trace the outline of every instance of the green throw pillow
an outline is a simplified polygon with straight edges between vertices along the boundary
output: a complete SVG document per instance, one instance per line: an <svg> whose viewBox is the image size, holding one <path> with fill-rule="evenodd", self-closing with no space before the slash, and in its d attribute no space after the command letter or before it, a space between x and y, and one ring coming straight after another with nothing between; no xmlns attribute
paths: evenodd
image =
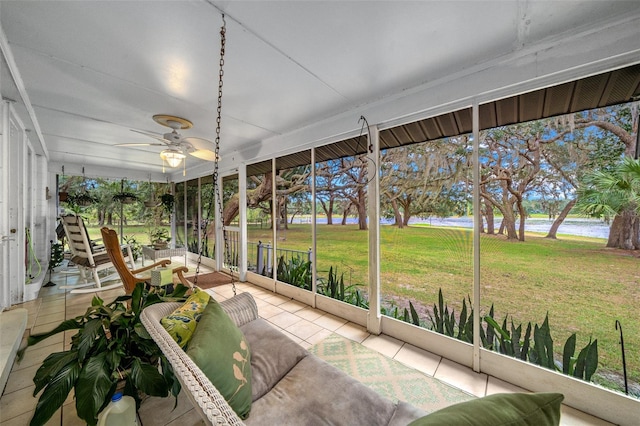
<svg viewBox="0 0 640 426"><path fill-rule="evenodd" d="M231 319L216 301L212 299L207 306L195 331L188 348L187 353L214 385L241 419L246 419L250 412L252 399L250 351L244 335Z"/></svg>
<svg viewBox="0 0 640 426"><path fill-rule="evenodd" d="M207 292L196 288L183 305L170 314L161 319L161 324L179 345L183 349L187 346L196 328L197 323L201 316L211 297Z"/></svg>
<svg viewBox="0 0 640 426"><path fill-rule="evenodd" d="M564 398L562 394L556 393L515 393L511 394L496 394L450 406L413 421L409 426L447 425L452 426L498 426L503 425L522 426L526 425L537 426L558 425L560 421L560 405Z"/></svg>

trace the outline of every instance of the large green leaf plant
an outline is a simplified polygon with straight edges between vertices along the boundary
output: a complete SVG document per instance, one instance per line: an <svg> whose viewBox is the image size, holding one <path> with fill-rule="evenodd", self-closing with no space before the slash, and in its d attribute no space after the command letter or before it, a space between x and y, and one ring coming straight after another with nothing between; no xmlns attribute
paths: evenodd
<svg viewBox="0 0 640 426"><path fill-rule="evenodd" d="M95 425L99 413L106 407L115 391L124 384L123 393L135 398L139 407L142 395L165 397L171 393L176 399L181 387L168 361L141 323L139 314L146 306L163 301L185 301L187 288L181 285L177 286L173 293L166 295L145 288L144 283L139 283L131 295L120 296L110 303L106 303L95 295L85 314L65 321L49 332L30 336L26 346L18 352L19 361L28 347L58 333L70 330L79 330L72 338L72 344L69 350L50 354L38 369L33 379L35 384L34 397L42 391L30 425L44 425L64 403L73 388L75 393L77 415L89 425Z"/></svg>

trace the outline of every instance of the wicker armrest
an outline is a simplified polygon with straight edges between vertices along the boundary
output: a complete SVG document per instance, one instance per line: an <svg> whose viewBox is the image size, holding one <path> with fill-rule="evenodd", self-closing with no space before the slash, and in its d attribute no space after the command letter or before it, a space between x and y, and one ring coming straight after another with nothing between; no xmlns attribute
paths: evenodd
<svg viewBox="0 0 640 426"><path fill-rule="evenodd" d="M234 322L237 326L241 326L258 318L258 309L255 301L251 294L245 292L237 295L220 303L221 306Z"/></svg>
<svg viewBox="0 0 640 426"><path fill-rule="evenodd" d="M170 302L153 304L144 309L141 315L141 320L146 329L170 362L176 375L182 384L184 390L189 398L208 424L215 425L226 425L239 426L244 424L228 404L224 398L199 368L177 344L160 323L160 319L174 311L182 303ZM252 296L248 293L242 293L234 297L219 303L235 323L239 326L258 318L257 306Z"/></svg>

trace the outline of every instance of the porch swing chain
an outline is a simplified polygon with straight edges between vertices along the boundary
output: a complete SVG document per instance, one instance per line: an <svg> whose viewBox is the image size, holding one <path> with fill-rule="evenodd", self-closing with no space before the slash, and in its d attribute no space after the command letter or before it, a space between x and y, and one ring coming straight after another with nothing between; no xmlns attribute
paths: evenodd
<svg viewBox="0 0 640 426"><path fill-rule="evenodd" d="M236 293L236 287L232 268L230 264L228 249L228 242L225 230L223 214L223 208L220 187L218 184L219 166L220 133L221 129L221 119L223 87L224 65L224 60L226 37L226 24L225 15L222 13L222 18L223 24L220 31L221 41L219 68L219 77L217 107L216 127L215 150L215 164L212 179L215 190L214 198L209 200L209 204L207 212L211 212L211 203L218 200L219 214L222 223L221 230L224 242L224 261L229 267L231 274L231 282L234 296ZM203 249L203 245L201 242L198 258L194 283L196 286L201 263Z"/></svg>

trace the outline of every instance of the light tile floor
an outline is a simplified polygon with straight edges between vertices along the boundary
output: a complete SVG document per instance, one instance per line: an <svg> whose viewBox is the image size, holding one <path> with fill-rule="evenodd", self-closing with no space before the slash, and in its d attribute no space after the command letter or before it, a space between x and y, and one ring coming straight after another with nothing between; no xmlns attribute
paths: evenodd
<svg viewBox="0 0 640 426"><path fill-rule="evenodd" d="M375 336L368 333L364 327L247 283L237 283L237 292L250 292L255 298L261 316L305 348L317 343L334 332L364 345L396 360L476 396L482 396L500 392L515 392L524 390L511 384L485 374L477 374L468 368L386 335ZM32 396L34 386L32 379L39 365L49 354L69 347L72 331L52 337L29 349L21 363L15 363L0 401L0 426L22 426L28 424L38 399ZM12 308L26 308L29 314L24 339L30 334L50 330L63 320L82 314L89 305L94 294L72 294L58 287L76 283L79 275L61 272L53 274L53 280L58 286L41 289L39 299L18 305ZM139 411L142 426L186 426L203 424L185 395L181 392L176 409L172 398L149 398L144 401ZM57 411L47 425L72 426L84 424L76 415L73 395L70 395L62 409ZM561 424L569 426L578 425L607 425L611 424L564 405ZM213 289L217 299L221 300L233 296L231 284ZM120 289L95 293L105 300L111 300L124 292Z"/></svg>

